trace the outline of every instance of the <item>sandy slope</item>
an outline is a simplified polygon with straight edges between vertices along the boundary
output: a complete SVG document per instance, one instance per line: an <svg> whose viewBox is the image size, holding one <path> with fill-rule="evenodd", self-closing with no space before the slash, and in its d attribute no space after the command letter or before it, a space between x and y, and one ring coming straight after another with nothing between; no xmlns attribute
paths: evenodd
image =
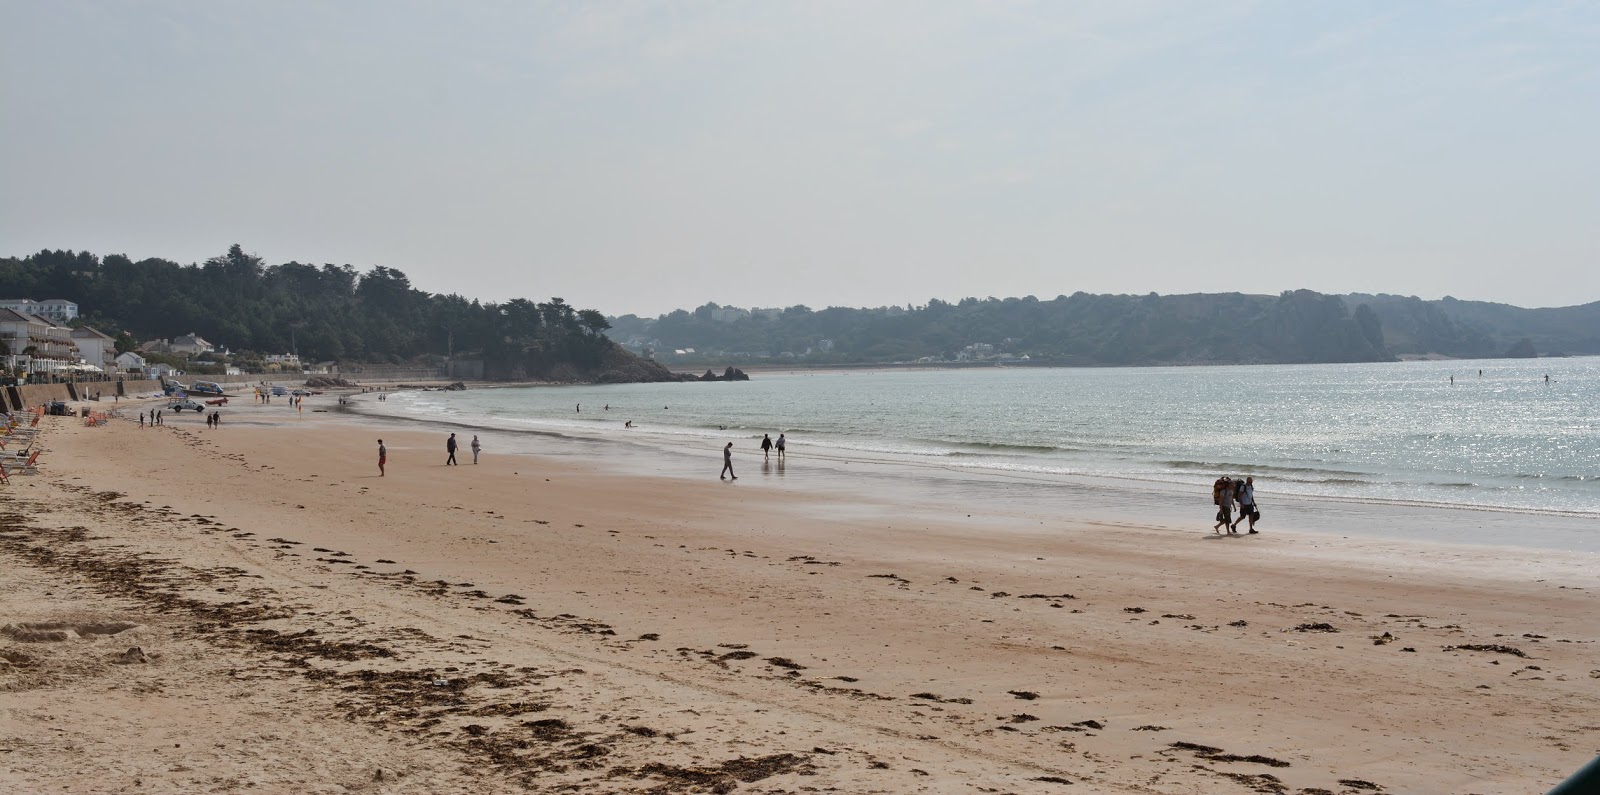
<svg viewBox="0 0 1600 795"><path fill-rule="evenodd" d="M43 475L16 478L0 495L0 621L15 628L1 638L0 791L139 792L1030 792L1539 792L1600 751L1600 612L1592 557L1350 540L1277 532L1240 540L1130 526L1085 526L988 510L901 504L888 492L842 505L822 492L791 488L804 460L792 455L782 493L748 472L737 484L700 481L605 474L597 462L500 456L445 469L441 434L361 425L279 407L237 407L219 431L188 415L151 430L124 421L97 430L50 418ZM390 443L390 476L376 478L376 435ZM65 640L25 640L24 622L60 634ZM116 662L133 645L146 661Z"/></svg>

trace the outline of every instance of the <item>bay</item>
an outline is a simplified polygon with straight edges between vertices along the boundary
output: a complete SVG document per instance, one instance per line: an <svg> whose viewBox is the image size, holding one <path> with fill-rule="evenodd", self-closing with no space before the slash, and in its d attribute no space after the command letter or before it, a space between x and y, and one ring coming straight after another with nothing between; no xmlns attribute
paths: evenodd
<svg viewBox="0 0 1600 795"><path fill-rule="evenodd" d="M949 472L1077 476L1174 485L1206 494L1217 475L1254 475L1272 493L1384 504L1461 507L1600 518L1600 357L1563 359L1404 362L1371 364L1063 369L1045 368L758 373L748 382L594 385L397 393L381 405L387 413L492 430L526 431L671 449L717 447L727 440L746 450L763 434L787 434L790 451L821 459L935 465Z"/></svg>

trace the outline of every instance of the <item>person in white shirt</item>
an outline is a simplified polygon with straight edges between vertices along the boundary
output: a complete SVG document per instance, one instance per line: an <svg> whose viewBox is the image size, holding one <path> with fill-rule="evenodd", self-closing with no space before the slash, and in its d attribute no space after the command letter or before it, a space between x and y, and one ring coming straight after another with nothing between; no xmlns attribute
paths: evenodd
<svg viewBox="0 0 1600 795"><path fill-rule="evenodd" d="M1253 476L1245 478L1243 485L1236 485L1236 495L1239 506L1239 515L1230 527L1230 532L1235 532L1239 524L1249 518L1248 533L1253 534L1259 533L1254 528L1256 522L1260 515L1256 507L1253 486Z"/></svg>

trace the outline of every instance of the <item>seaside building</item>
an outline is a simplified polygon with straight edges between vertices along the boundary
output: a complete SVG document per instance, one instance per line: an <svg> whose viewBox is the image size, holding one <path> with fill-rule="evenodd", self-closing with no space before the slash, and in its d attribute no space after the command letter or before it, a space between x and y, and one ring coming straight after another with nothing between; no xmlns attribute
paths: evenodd
<svg viewBox="0 0 1600 795"><path fill-rule="evenodd" d="M270 354L263 357L263 362L268 366L277 365L279 369L290 370L298 370L302 369L302 362L299 356L292 353L280 354Z"/></svg>
<svg viewBox="0 0 1600 795"><path fill-rule="evenodd" d="M49 320L58 325L64 326L70 321L78 317L79 309L76 303L62 299L48 299L40 302L25 298L21 299L0 299L0 308L8 309L14 312L32 315Z"/></svg>
<svg viewBox="0 0 1600 795"><path fill-rule="evenodd" d="M84 326L70 330L70 336L84 362L105 371L114 369L116 355L113 338L91 327Z"/></svg>
<svg viewBox="0 0 1600 795"><path fill-rule="evenodd" d="M196 355L216 351L215 347L210 343L193 332L173 339L171 345L173 352L186 355Z"/></svg>
<svg viewBox="0 0 1600 795"><path fill-rule="evenodd" d="M129 351L120 354L115 357L114 361L118 369L124 372L136 374L144 374L148 368L148 362L136 352Z"/></svg>
<svg viewBox="0 0 1600 795"><path fill-rule="evenodd" d="M0 338L9 352L5 362L9 368L23 370L31 374L55 374L67 371L70 366L75 366L79 356L69 328L56 325L43 318L9 309L0 309Z"/></svg>
<svg viewBox="0 0 1600 795"><path fill-rule="evenodd" d="M193 332L173 339L158 339L147 342L139 346L139 351L146 353L168 354L188 356L192 356L216 351L216 347Z"/></svg>

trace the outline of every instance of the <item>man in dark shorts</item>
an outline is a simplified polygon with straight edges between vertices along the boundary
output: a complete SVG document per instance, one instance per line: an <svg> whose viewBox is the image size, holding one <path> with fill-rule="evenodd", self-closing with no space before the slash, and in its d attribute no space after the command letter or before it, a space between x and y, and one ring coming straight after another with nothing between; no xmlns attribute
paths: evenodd
<svg viewBox="0 0 1600 795"><path fill-rule="evenodd" d="M1236 485L1236 495L1239 505L1239 515L1231 526L1231 531L1236 531L1238 524L1248 519L1248 534L1256 534L1260 532L1253 529L1260 515L1255 503L1253 487L1253 476L1247 476L1242 485Z"/></svg>
<svg viewBox="0 0 1600 795"><path fill-rule="evenodd" d="M378 465L380 472L380 477L385 476L385 469L387 453L383 440L378 439Z"/></svg>
<svg viewBox="0 0 1600 795"><path fill-rule="evenodd" d="M769 434L765 434L759 448L763 449L764 457L770 457L770 452L773 446L773 443Z"/></svg>
<svg viewBox="0 0 1600 795"><path fill-rule="evenodd" d="M447 441L447 450L448 456L446 465L458 465L456 458L456 453L458 446L455 433L451 433Z"/></svg>

